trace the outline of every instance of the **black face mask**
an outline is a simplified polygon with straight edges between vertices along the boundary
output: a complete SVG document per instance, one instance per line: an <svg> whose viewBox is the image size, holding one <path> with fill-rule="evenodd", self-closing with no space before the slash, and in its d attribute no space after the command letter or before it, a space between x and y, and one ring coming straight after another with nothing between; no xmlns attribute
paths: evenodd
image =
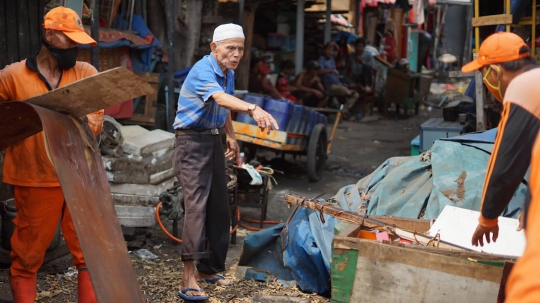
<svg viewBox="0 0 540 303"><path fill-rule="evenodd" d="M75 66L77 58L78 52L78 47L76 47L65 49L59 49L54 47L50 45L45 41L43 39L43 43L47 48L57 59L58 63L58 67L63 70L67 70Z"/></svg>

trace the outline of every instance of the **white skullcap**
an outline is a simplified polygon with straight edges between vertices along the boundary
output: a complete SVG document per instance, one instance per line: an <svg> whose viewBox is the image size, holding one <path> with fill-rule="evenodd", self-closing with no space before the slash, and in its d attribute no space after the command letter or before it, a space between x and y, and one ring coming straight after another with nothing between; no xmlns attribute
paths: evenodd
<svg viewBox="0 0 540 303"><path fill-rule="evenodd" d="M228 24L224 24L217 27L214 32L213 38L213 42L217 42L233 38L240 38L245 39L245 38L242 27L238 25L230 23Z"/></svg>

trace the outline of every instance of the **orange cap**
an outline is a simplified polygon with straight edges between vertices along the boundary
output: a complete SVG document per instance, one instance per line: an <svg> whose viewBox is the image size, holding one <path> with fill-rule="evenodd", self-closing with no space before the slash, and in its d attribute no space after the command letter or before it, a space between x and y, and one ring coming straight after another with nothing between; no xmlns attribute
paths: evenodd
<svg viewBox="0 0 540 303"><path fill-rule="evenodd" d="M527 46L522 38L513 33L505 32L498 32L488 37L481 45L479 50L477 59L469 63L462 67L462 72L468 73L479 69L487 65L507 62L516 60L530 55L530 53L524 53L520 54L519 52L522 47Z"/></svg>
<svg viewBox="0 0 540 303"><path fill-rule="evenodd" d="M85 32L81 21L77 13L71 9L64 7L60 6L51 10L45 15L43 27L46 29L49 29L61 31L69 38L73 41L79 44L88 44L92 46L97 45L97 42L93 39Z"/></svg>

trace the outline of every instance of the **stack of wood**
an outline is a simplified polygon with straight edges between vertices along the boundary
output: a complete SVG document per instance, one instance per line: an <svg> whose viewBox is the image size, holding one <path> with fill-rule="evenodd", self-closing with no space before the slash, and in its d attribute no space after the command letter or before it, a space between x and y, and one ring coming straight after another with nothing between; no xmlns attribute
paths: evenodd
<svg viewBox="0 0 540 303"><path fill-rule="evenodd" d="M122 126L121 130L124 141L122 145L123 153L120 157L108 156L103 156L103 160L109 182L112 196L121 225L129 227L143 227L155 225L155 206L159 201L159 195L172 187L176 179L172 164L172 155L174 143L174 134L161 130L154 130L150 131L136 125L134 126Z"/></svg>

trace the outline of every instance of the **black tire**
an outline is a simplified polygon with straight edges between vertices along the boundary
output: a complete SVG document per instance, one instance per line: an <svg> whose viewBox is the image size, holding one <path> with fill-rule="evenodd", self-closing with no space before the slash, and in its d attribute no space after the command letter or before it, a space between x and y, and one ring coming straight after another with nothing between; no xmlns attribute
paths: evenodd
<svg viewBox="0 0 540 303"><path fill-rule="evenodd" d="M313 129L309 139L307 155L307 172L310 182L317 182L320 180L325 169L325 165L327 158L327 133L326 128L324 124L316 124Z"/></svg>

